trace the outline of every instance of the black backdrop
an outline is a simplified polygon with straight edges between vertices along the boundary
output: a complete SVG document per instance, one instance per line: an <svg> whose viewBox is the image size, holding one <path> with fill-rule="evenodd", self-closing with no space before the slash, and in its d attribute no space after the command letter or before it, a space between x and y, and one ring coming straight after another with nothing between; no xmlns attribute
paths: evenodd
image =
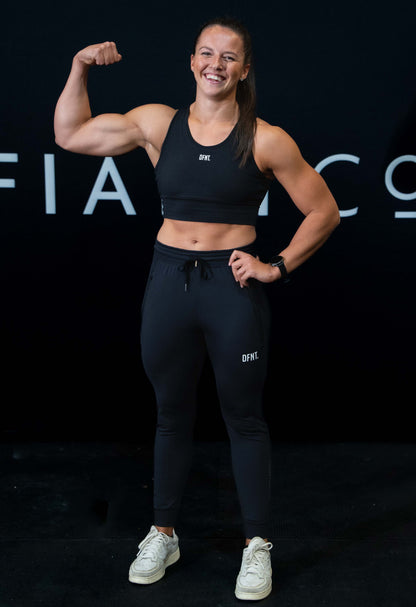
<svg viewBox="0 0 416 607"><path fill-rule="evenodd" d="M343 211L342 223L322 250L296 272L289 288L272 285L268 288L274 316L270 373L264 402L273 438L280 440L408 440L412 435L415 316L413 278L416 217L416 128L414 26L416 11L412 2L335 3L331 1L286 3L210 2L208 9L198 3L156 3L92 1L78 5L23 1L2 8L0 126L1 328L2 368L1 401L3 438L136 440L152 436L155 417L153 395L141 366L139 346L140 305L156 233L162 218L151 165L141 149L109 161L111 170L102 189L96 183L105 159L71 154L54 145L53 110L76 51L89 43L115 39L124 59L119 65L91 71L90 89L93 112L123 112L146 102L159 102L178 107L192 102L194 88L188 62L196 29L208 17L229 12L246 22L254 38L259 116L291 133L312 167L333 158L321 171ZM259 217L258 230L264 256L285 246L302 218L276 182L270 191L268 215ZM197 435L206 439L224 436L211 370L207 365L201 387ZM93 214L84 213L93 188L116 192L116 198L97 198Z"/></svg>

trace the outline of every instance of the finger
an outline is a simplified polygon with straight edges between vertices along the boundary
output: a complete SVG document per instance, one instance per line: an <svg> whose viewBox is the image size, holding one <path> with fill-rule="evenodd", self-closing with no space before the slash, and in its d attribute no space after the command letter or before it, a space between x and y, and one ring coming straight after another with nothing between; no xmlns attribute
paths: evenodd
<svg viewBox="0 0 416 607"><path fill-rule="evenodd" d="M233 275L236 281L238 280L238 276L237 273L239 268L241 264L238 258L234 258L233 261L231 257L230 256L229 265L233 273Z"/></svg>
<svg viewBox="0 0 416 607"><path fill-rule="evenodd" d="M241 252L237 250L234 250L231 255L229 259L229 265L233 265L231 264L236 261L236 260L240 258L240 254Z"/></svg>
<svg viewBox="0 0 416 607"><path fill-rule="evenodd" d="M111 46L109 49L109 53L110 57L109 58L111 62L112 63L119 62L121 59L121 55L120 55L114 42L113 43L112 41Z"/></svg>
<svg viewBox="0 0 416 607"><path fill-rule="evenodd" d="M112 50L111 43L105 43L103 50L103 62L105 65L109 65L112 61L112 56L113 52Z"/></svg>
<svg viewBox="0 0 416 607"><path fill-rule="evenodd" d="M234 265L232 266L231 267L232 271L235 281L238 282L239 280L238 274L238 270Z"/></svg>
<svg viewBox="0 0 416 607"><path fill-rule="evenodd" d="M245 272L247 271L245 265L240 261L242 260L237 260L233 263L232 267L233 273L236 280L236 281L240 281Z"/></svg>
<svg viewBox="0 0 416 607"><path fill-rule="evenodd" d="M242 267L240 268L235 270L235 274L234 275L236 283L237 281L240 285L240 287L244 287L248 286L248 284L247 280L249 277L246 270Z"/></svg>
<svg viewBox="0 0 416 607"><path fill-rule="evenodd" d="M252 273L248 270L246 269L245 271L244 269L240 272L239 277L239 281L245 285L243 286L248 286L248 281L251 277L252 279Z"/></svg>
<svg viewBox="0 0 416 607"><path fill-rule="evenodd" d="M115 42L107 42L104 46L104 53L103 51L105 65L109 65L115 62L116 61L117 51L116 47L114 43Z"/></svg>
<svg viewBox="0 0 416 607"><path fill-rule="evenodd" d="M96 65L103 65L105 64L105 60L104 56L105 48L104 44L101 44L96 50L95 57L95 61Z"/></svg>
<svg viewBox="0 0 416 607"><path fill-rule="evenodd" d="M97 45L95 56L95 63L98 65L110 65L121 60L121 56L118 52L115 43L106 41L108 42Z"/></svg>

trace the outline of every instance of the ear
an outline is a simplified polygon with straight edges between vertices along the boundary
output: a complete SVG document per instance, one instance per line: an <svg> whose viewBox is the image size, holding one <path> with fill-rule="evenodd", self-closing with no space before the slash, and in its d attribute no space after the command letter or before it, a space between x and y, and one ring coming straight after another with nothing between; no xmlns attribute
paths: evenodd
<svg viewBox="0 0 416 607"><path fill-rule="evenodd" d="M250 66L250 64L248 64L244 66L240 79L246 80L244 79L246 79L249 72Z"/></svg>
<svg viewBox="0 0 416 607"><path fill-rule="evenodd" d="M191 54L191 58L190 63L191 71L194 71L194 56L195 55Z"/></svg>

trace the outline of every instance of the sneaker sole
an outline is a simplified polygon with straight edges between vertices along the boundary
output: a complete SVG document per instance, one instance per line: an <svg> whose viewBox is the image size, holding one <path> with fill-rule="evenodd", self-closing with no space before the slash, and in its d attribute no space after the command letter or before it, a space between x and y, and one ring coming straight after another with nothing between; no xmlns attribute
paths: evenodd
<svg viewBox="0 0 416 607"><path fill-rule="evenodd" d="M180 556L179 546L176 551L169 556L162 568L152 575L148 576L144 576L136 575L129 573L129 581L133 583L140 584L151 584L156 582L160 580L165 574L166 568L171 565L175 563L179 560Z"/></svg>
<svg viewBox="0 0 416 607"><path fill-rule="evenodd" d="M243 600L260 600L265 598L271 593L272 589L271 583L270 586L264 590L258 593L252 592L247 592L240 590L237 586L235 589L235 595L238 599Z"/></svg>

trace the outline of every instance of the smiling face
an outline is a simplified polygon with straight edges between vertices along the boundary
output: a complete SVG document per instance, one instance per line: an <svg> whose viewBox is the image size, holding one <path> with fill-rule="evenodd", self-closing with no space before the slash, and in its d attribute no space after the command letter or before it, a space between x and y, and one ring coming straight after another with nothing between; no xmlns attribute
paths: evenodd
<svg viewBox="0 0 416 607"><path fill-rule="evenodd" d="M245 64L245 56L242 38L235 32L229 28L217 25L213 25L203 30L196 43L195 54L191 56L191 67L199 90L208 95L223 98L235 94L239 80L246 79L250 66Z"/></svg>

